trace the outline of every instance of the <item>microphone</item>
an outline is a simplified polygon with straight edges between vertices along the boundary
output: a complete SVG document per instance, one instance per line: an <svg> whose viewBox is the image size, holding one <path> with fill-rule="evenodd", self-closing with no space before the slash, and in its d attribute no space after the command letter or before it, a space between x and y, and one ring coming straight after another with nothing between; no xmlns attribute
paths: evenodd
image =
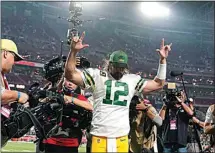
<svg viewBox="0 0 215 153"><path fill-rule="evenodd" d="M183 75L183 72L175 71L171 71L170 74L170 76L174 77L178 76Z"/></svg>

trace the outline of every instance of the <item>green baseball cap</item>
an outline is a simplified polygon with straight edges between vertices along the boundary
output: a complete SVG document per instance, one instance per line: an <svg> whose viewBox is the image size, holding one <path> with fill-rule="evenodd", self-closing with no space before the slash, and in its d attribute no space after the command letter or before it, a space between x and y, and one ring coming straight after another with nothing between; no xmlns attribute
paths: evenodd
<svg viewBox="0 0 215 153"><path fill-rule="evenodd" d="M114 51L110 56L109 60L114 66L119 67L126 68L128 65L128 58L127 54L123 51L121 50L117 50L119 51Z"/></svg>

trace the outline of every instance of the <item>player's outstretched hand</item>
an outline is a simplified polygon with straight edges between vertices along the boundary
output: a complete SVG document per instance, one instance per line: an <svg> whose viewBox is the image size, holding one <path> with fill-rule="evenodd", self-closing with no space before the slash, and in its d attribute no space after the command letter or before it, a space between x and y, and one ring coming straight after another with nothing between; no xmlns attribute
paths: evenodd
<svg viewBox="0 0 215 153"><path fill-rule="evenodd" d="M160 49L156 49L156 50L159 54L161 58L162 59L166 59L168 56L169 51L171 51L171 49L172 43L171 43L168 45L164 45L164 37L161 42Z"/></svg>
<svg viewBox="0 0 215 153"><path fill-rule="evenodd" d="M82 49L90 46L88 45L90 44L83 44L83 40L85 35L85 33L84 31L79 39L79 36L72 36L72 39L71 46L70 46L72 51L77 52L78 52Z"/></svg>

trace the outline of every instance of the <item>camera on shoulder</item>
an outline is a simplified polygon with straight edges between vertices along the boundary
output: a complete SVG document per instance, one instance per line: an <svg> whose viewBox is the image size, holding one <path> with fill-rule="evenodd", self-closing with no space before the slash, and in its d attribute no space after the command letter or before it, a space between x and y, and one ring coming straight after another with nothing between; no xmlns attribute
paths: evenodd
<svg viewBox="0 0 215 153"><path fill-rule="evenodd" d="M49 61L45 64L43 69L44 71L44 78L48 80L49 81L53 82L57 82L61 77L64 71L65 64L66 60L66 56L59 56L55 57Z"/></svg>

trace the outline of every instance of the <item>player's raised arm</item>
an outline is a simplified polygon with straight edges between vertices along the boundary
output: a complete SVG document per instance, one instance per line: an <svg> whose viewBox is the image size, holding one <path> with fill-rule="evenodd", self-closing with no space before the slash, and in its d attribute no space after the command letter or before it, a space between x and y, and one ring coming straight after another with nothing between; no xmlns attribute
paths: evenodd
<svg viewBox="0 0 215 153"><path fill-rule="evenodd" d="M160 49L155 50L159 53L160 57L159 66L158 71L156 77L152 80L147 81L145 86L143 90L143 93L146 93L158 90L162 88L163 88L163 87L165 83L167 67L167 64L166 59L168 56L169 51L171 51L171 47L172 43L168 45L164 45L164 40L163 38L161 44Z"/></svg>
<svg viewBox="0 0 215 153"><path fill-rule="evenodd" d="M84 38L85 32L83 32L80 38L78 36L74 36L72 39L70 50L70 52L67 59L65 66L65 78L69 80L79 86L83 86L84 84L83 80L79 71L77 71L76 66L76 55L80 50L89 46L88 44L82 44Z"/></svg>

